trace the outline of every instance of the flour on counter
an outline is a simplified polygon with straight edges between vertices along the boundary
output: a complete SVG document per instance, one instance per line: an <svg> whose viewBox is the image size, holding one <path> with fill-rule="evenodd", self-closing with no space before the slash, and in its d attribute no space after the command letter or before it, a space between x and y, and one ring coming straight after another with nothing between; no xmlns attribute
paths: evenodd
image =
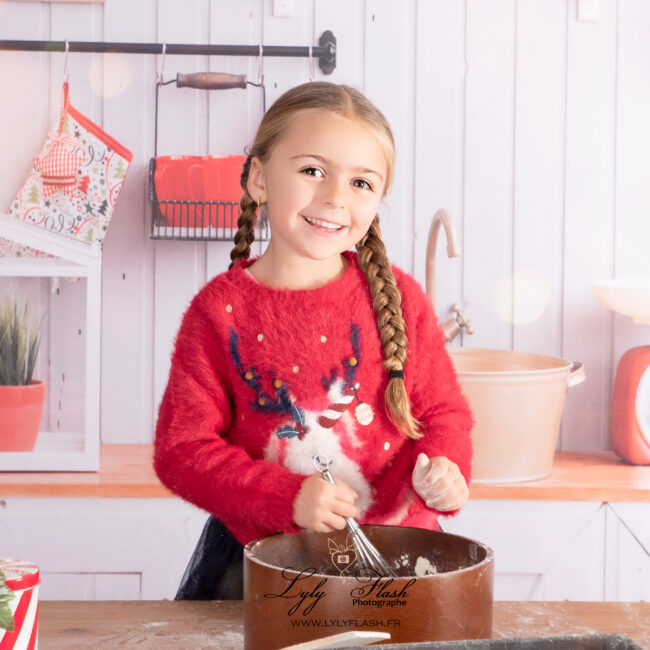
<svg viewBox="0 0 650 650"><path fill-rule="evenodd" d="M427 558L423 557L418 557L416 561L415 568L415 576L421 577L429 575L433 575L437 573L437 569Z"/></svg>

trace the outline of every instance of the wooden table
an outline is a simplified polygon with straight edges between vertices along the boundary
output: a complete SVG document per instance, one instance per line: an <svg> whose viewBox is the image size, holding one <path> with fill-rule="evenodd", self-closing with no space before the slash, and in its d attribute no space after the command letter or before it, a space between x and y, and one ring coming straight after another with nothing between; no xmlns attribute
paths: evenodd
<svg viewBox="0 0 650 650"><path fill-rule="evenodd" d="M41 601L40 606L39 646L44 650L95 650L99 648L135 647L142 650L151 649L198 650L204 648L218 648L222 650L240 650L243 646L243 606L241 601L184 602L164 601ZM650 603L524 602L494 602L493 638L507 638L596 633L625 634L643 648L650 648Z"/></svg>

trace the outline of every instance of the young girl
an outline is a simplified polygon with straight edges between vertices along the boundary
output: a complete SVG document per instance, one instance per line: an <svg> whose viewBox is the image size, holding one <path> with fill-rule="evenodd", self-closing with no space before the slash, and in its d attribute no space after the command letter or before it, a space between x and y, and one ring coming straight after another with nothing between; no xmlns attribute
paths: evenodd
<svg viewBox="0 0 650 650"><path fill-rule="evenodd" d="M204 562L234 564L235 584L240 580L242 544L275 532L293 533L303 528L324 532L345 528L344 517L354 517L362 523L412 526L437 529L437 514L454 512L467 501L471 454L471 416L445 349L444 338L427 297L413 278L388 263L376 212L392 181L395 154L392 133L383 115L361 93L345 85L309 83L285 92L264 116L240 180L244 192L230 269L209 282L190 303L176 340L169 379L160 407L155 444L155 468L161 481L180 496L212 514L197 550ZM177 598L215 598L242 597L228 576L211 585L218 568L204 564L189 568ZM260 258L249 259L259 209L266 211L272 231L268 246ZM315 454L327 454L336 485L323 481L312 464Z"/></svg>

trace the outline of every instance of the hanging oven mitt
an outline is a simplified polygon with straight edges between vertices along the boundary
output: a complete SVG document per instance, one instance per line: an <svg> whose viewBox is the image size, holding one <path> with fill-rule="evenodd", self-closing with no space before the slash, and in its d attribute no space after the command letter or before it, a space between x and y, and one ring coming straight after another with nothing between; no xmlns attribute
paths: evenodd
<svg viewBox="0 0 650 650"><path fill-rule="evenodd" d="M132 153L72 106L69 101L69 89L67 81L63 86L63 105L57 130L50 133L40 154L34 158L34 166L10 207L8 214L17 219L56 233L91 243L101 243L106 233L122 186L132 159ZM42 253L0 237L0 256L38 256Z"/></svg>

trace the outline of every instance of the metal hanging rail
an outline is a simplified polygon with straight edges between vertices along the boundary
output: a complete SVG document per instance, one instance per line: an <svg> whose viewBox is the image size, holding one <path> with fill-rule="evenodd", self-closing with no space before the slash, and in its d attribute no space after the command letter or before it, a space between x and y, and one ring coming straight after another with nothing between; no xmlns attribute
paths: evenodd
<svg viewBox="0 0 650 650"><path fill-rule="evenodd" d="M275 57L301 57L318 59L319 67L324 74L330 74L336 68L336 38L329 29L320 36L318 46L247 45L191 44L156 43L127 43L105 42L61 41L0 40L0 50L59 52L70 52L152 54L185 55Z"/></svg>

